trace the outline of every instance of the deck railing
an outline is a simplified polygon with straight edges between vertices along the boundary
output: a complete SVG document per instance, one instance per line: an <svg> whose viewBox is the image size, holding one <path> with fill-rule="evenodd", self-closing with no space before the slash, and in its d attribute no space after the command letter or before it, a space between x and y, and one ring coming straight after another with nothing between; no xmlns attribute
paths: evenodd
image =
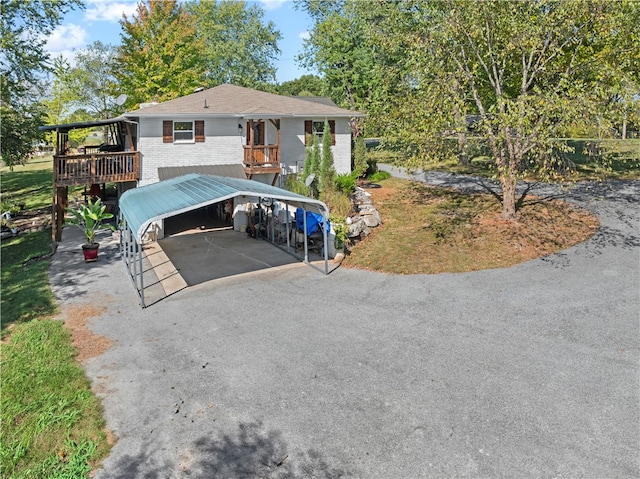
<svg viewBox="0 0 640 479"><path fill-rule="evenodd" d="M70 155L54 155L54 181L56 186L116 182L135 181L140 178L140 152L112 152Z"/></svg>
<svg viewBox="0 0 640 479"><path fill-rule="evenodd" d="M280 150L278 145L254 145L253 147L245 145L244 148L244 164L249 167L280 167Z"/></svg>

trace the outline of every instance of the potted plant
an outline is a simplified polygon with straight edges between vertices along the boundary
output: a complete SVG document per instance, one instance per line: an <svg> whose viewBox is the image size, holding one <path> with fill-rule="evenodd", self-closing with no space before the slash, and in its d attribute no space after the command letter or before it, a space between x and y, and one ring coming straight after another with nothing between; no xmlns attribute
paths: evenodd
<svg viewBox="0 0 640 479"><path fill-rule="evenodd" d="M72 216L66 220L67 224L75 225L81 229L86 239L86 243L82 245L85 261L88 262L97 260L99 244L95 242L95 237L98 230L107 228L114 232L115 228L109 224L103 224L104 221L113 218L113 214L106 212L106 205L102 204L100 198L94 200L89 199L86 205L81 205L76 208L67 208L67 210Z"/></svg>

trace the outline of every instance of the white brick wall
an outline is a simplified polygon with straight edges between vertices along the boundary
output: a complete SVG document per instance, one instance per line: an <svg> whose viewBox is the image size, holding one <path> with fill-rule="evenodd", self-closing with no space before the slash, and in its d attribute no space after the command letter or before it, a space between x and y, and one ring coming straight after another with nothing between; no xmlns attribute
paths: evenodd
<svg viewBox="0 0 640 479"><path fill-rule="evenodd" d="M281 165L290 167L292 172L296 172L296 164L300 169L304 166L305 152L305 142L304 119L298 119L286 118L281 121ZM346 118L327 118L330 120L335 120L336 143L332 148L334 159L334 165L337 173L349 173L351 170L351 128Z"/></svg>
<svg viewBox="0 0 640 479"><path fill-rule="evenodd" d="M141 118L138 148L141 153L141 186L159 181L157 170L159 167L200 165L243 164L243 147L246 143L246 121L237 118L225 119L205 119L205 143L163 143L162 130L162 118ZM304 118L286 118L281 120L281 163L295 171L296 164L302 167L305 155L304 136ZM350 128L347 119L336 119L336 145L332 147L336 172L341 173L349 172L351 163L351 143ZM265 138L269 144L276 144L276 128L266 120ZM199 120L203 118L179 118L184 121ZM242 124L242 133L238 128L238 124Z"/></svg>

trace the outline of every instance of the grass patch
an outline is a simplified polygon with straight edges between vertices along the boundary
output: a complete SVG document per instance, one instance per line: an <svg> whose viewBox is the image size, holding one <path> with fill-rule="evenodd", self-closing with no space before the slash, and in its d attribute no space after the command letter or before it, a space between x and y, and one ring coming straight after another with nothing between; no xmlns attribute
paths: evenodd
<svg viewBox="0 0 640 479"><path fill-rule="evenodd" d="M103 456L108 450L101 405L90 390L88 381L75 359L76 351L71 345L69 332L60 321L36 320L29 323L18 325L13 329L10 342L2 345L2 421L0 455L2 467L2 477L23 478L77 478L88 477L93 462Z"/></svg>
<svg viewBox="0 0 640 479"><path fill-rule="evenodd" d="M31 158L25 165L15 165L12 172L8 167L0 167L0 172L2 184L2 192L1 197L3 205L23 203L26 211L50 209L52 200L53 164L53 157L49 156ZM81 196L84 186L69 186L69 199L76 195Z"/></svg>
<svg viewBox="0 0 640 479"><path fill-rule="evenodd" d="M50 262L46 260L28 260L50 253L51 235L50 228L43 231L25 234L3 241L0 247L0 253L2 257L1 283L0 288L2 297L1 304L2 310L1 321L2 335L6 335L6 329L10 324L23 322L42 317L46 317L56 312L55 301L48 282L48 270Z"/></svg>
<svg viewBox="0 0 640 479"><path fill-rule="evenodd" d="M594 234L599 224L598 220L588 212L561 201L542 201L535 197L526 198L518 213L520 221L512 222L499 219L501 205L489 194L466 194L393 178L381 182L381 187L369 191L384 221L383 225L375 229L372 235L352 248L342 265L398 274L461 272L510 266L564 249L587 239Z"/></svg>
<svg viewBox="0 0 640 479"><path fill-rule="evenodd" d="M629 139L625 140L615 139L592 140L586 139L560 139L575 150L570 153L563 154L563 159L573 167L573 173L567 176L558 176L557 181L601 181L607 179L627 180L632 179L640 179L640 139ZM454 160L433 162L428 162L421 168L426 170L441 171L456 174L471 175L489 178L495 177L497 173L488 148L481 145L477 139L470 138L471 146L470 156L471 160L468 165L461 165ZM398 153L377 149L367 153L368 157L374 159L376 163L401 164L408 162L407 158ZM550 178L532 173L528 173L527 179L533 181L550 181Z"/></svg>
<svg viewBox="0 0 640 479"><path fill-rule="evenodd" d="M48 270L50 262L46 257L50 252L51 230L46 228L41 231L20 234L1 243L2 268L0 289L2 313L1 317L2 341L0 348L2 374L0 380L2 394L0 398L0 477L23 478L87 478L93 466L107 454L109 447L104 428L103 412L100 402L91 392L89 383L77 360L77 351L72 345L70 333L61 321L49 319L58 310L48 282ZM22 220L29 223L43 217L32 210L47 210L51 204L51 157L34 158L26 166L16 166L13 171L2 168L2 204L25 204L25 209L33 211L24 213Z"/></svg>
<svg viewBox="0 0 640 479"><path fill-rule="evenodd" d="M623 140L617 139L609 139L605 140L567 140L568 145L575 150L571 153L567 153L567 158L575 164L576 170L575 176L582 181L588 180L615 179L640 179L640 140L634 139Z"/></svg>

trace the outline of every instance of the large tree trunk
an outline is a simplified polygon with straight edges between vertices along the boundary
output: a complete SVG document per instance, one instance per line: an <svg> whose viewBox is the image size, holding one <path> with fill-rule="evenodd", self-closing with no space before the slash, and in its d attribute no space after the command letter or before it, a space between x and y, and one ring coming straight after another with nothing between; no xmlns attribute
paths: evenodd
<svg viewBox="0 0 640 479"><path fill-rule="evenodd" d="M512 220L516 219L516 186L517 182L516 175L510 170L500 175L500 181L501 180L503 196L501 218L508 220Z"/></svg>
<svg viewBox="0 0 640 479"><path fill-rule="evenodd" d="M502 189L502 209L500 217L507 220L512 220L516 219L516 187L517 181L516 166L518 162L514 160L513 144L511 150L511 155L509 155L506 149L501 149L495 141L490 137L490 143L498 171Z"/></svg>

